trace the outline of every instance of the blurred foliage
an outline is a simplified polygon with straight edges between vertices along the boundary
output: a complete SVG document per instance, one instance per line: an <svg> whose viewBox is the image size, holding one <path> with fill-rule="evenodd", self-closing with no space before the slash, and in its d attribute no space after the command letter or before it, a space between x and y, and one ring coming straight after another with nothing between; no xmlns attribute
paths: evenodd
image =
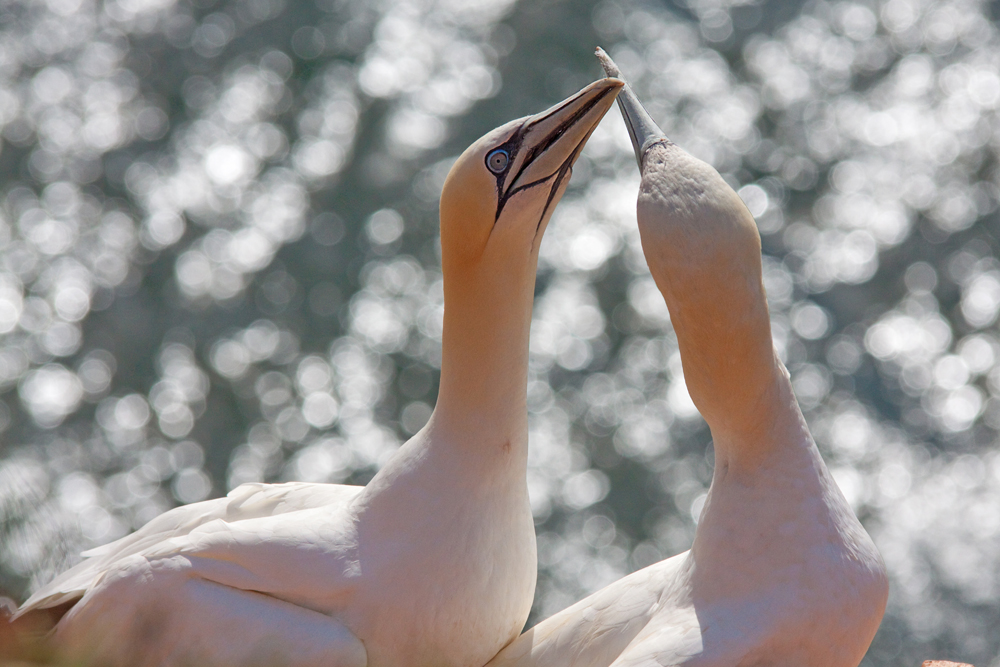
<svg viewBox="0 0 1000 667"><path fill-rule="evenodd" d="M76 560L80 551L123 535L173 505L220 495L242 482L297 479L362 484L428 416L436 393L442 302L436 227L437 195L452 158L487 129L547 107L600 75L592 47L607 47L672 139L719 169L758 217L776 343L822 450L838 482L885 555L893 581L889 612L864 665L911 665L932 654L986 666L997 655L1000 558L1000 366L996 148L1000 143L1000 37L989 4L974 1L742 2L364 0L1 0L0 5L0 425L0 588L17 598ZM633 217L638 176L624 126L612 112L591 139L543 241L531 346L529 485L539 533L539 588L532 623L637 568L688 548L712 473L711 437L687 396L668 314L645 268Z"/></svg>

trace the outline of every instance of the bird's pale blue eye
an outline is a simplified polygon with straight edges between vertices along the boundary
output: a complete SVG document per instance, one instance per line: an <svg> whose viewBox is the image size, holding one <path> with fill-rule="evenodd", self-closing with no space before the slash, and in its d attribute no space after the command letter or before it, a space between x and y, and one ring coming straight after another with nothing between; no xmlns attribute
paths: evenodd
<svg viewBox="0 0 1000 667"><path fill-rule="evenodd" d="M487 154L487 167L493 172L499 174L505 170L509 162L509 155L506 150L501 149L497 149Z"/></svg>

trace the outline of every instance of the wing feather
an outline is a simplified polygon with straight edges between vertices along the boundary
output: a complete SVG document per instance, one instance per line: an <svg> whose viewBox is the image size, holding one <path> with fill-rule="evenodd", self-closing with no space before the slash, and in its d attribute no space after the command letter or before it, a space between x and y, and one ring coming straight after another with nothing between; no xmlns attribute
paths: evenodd
<svg viewBox="0 0 1000 667"><path fill-rule="evenodd" d="M346 506L364 488L356 486L292 482L280 484L242 484L225 497L178 507L159 515L137 531L112 543L83 552L84 560L34 593L19 610L15 618L33 610L57 606L79 598L94 585L112 564L134 554L158 556L190 549L200 551L192 545L206 545L205 536L236 529L235 534L245 539L253 532L242 528L241 524L268 517L283 516L316 508Z"/></svg>

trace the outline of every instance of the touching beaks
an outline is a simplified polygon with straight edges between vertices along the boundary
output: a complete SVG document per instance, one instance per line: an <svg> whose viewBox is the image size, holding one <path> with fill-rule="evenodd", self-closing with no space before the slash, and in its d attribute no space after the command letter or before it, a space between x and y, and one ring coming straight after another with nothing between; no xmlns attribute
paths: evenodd
<svg viewBox="0 0 1000 667"><path fill-rule="evenodd" d="M490 152L487 160L496 160L495 164L487 163L491 170L497 173L499 198L497 212L498 218L507 200L518 192L537 186L546 186L551 201L563 180L568 177L588 138L610 107L617 94L624 86L623 82L613 78L606 78L593 83L562 102L543 112L527 118L513 135L498 149ZM502 172L494 168L502 163Z"/></svg>
<svg viewBox="0 0 1000 667"><path fill-rule="evenodd" d="M643 156L653 144L670 141L646 111L622 75L618 67L603 49L597 47L596 55L608 76L617 78L626 83L617 97L618 104L626 124L634 149L638 165L641 173L642 168Z"/></svg>

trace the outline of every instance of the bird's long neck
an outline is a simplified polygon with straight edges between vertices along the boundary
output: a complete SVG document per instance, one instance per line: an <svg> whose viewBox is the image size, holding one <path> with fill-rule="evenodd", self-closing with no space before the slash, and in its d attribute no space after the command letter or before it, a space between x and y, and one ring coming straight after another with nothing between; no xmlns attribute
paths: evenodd
<svg viewBox="0 0 1000 667"><path fill-rule="evenodd" d="M444 313L440 389L434 417L435 426L453 434L456 445L488 451L498 447L503 451L525 453L527 445L526 389L527 379L528 343L538 250L527 253L485 254L474 261L443 261L445 306Z"/></svg>
<svg viewBox="0 0 1000 667"><path fill-rule="evenodd" d="M775 354L762 275L760 239L753 219L738 197L715 170L675 147L656 147L646 155L638 207L639 227L650 270L667 303L678 342L688 391L712 431L715 455L714 478L690 554L697 566L695 588L701 600L755 596L762 572L799 566L808 550L844 535L857 537L860 528L827 472L796 401L786 369ZM734 544L740 544L741 558L719 557L731 552Z"/></svg>
<svg viewBox="0 0 1000 667"><path fill-rule="evenodd" d="M774 431L790 427L799 420L799 412L784 368L774 351L768 311L758 269L745 273L691 265L673 279L668 302L681 356L685 381L692 398L710 427L715 441L717 458L736 457L763 454L781 440Z"/></svg>
<svg viewBox="0 0 1000 667"><path fill-rule="evenodd" d="M754 461L792 439L801 439L802 419L783 365L775 355L761 267L760 240L752 217L734 192L713 169L672 145L652 148L646 156L638 210L643 243L653 276L666 300L678 342L688 391L713 432L717 460Z"/></svg>

